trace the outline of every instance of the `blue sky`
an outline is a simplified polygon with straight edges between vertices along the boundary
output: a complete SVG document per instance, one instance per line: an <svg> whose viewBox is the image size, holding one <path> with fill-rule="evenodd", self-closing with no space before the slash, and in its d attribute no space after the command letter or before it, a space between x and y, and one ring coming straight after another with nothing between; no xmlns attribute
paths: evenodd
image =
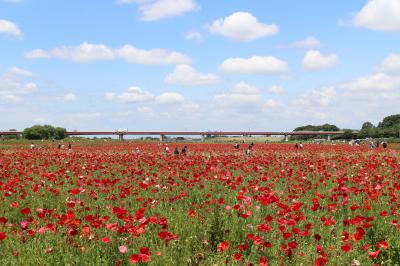
<svg viewBox="0 0 400 266"><path fill-rule="evenodd" d="M399 113L400 91L400 0L386 0L321 1L313 0L291 1L254 0L250 1L160 0L40 0L0 0L0 129L18 128L47 123L65 127L70 130L112 130L118 128L138 130L289 130L304 124L333 123L342 128L360 128L364 121L379 122L384 116Z"/></svg>

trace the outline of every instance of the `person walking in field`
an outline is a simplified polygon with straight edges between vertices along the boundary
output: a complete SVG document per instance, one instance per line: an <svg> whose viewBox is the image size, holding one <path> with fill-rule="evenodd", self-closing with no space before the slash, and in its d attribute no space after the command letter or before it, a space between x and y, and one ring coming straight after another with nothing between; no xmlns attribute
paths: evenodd
<svg viewBox="0 0 400 266"><path fill-rule="evenodd" d="M246 151L246 155L251 155L252 154L253 146L254 148L254 143L252 142L248 147Z"/></svg>
<svg viewBox="0 0 400 266"><path fill-rule="evenodd" d="M72 151L72 147L71 143L68 143L68 153L71 153Z"/></svg>
<svg viewBox="0 0 400 266"><path fill-rule="evenodd" d="M187 150L187 146L186 145L182 148L181 153L182 155L186 156Z"/></svg>
<svg viewBox="0 0 400 266"><path fill-rule="evenodd" d="M173 150L175 151L173 152L175 156L179 156L179 151L177 147Z"/></svg>

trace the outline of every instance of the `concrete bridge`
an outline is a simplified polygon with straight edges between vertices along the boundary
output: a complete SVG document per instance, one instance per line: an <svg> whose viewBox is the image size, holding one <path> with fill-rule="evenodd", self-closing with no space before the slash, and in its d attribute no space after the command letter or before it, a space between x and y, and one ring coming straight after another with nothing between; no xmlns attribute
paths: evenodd
<svg viewBox="0 0 400 266"><path fill-rule="evenodd" d="M341 131L299 131L285 132L281 131L277 132L257 131L254 132L250 131L186 131L188 132L180 131L70 131L66 133L69 136L118 136L119 140L123 140L125 135L148 136L159 136L161 142L166 136L201 136L203 142L206 136L244 136L242 137L251 136L263 136L280 135L285 137L285 141L288 141L290 136L311 136L322 135L327 136L327 139L330 140L332 135L341 135L345 132ZM17 131L0 131L0 136L8 136L12 135L17 136L21 136L23 132Z"/></svg>

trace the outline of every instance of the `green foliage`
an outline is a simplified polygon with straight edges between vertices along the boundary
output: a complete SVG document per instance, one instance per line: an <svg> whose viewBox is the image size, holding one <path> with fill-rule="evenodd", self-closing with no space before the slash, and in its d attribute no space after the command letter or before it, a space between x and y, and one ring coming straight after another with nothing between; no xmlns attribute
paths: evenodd
<svg viewBox="0 0 400 266"><path fill-rule="evenodd" d="M395 114L397 115L393 115L385 117L382 122L379 123L378 126L379 129L385 129L395 127L399 127L400 125L400 114Z"/></svg>
<svg viewBox="0 0 400 266"><path fill-rule="evenodd" d="M340 136L344 139L354 139L356 136L356 134L354 134L352 129L343 129L343 133L344 132L342 136Z"/></svg>
<svg viewBox="0 0 400 266"><path fill-rule="evenodd" d="M319 125L315 126L311 125L303 126L295 128L294 131L340 131L340 130L336 125L326 124L322 124L324 125Z"/></svg>
<svg viewBox="0 0 400 266"><path fill-rule="evenodd" d="M361 129L359 133L359 137L363 138L370 137L376 137L378 133L377 130L377 128L370 122L364 122Z"/></svg>
<svg viewBox="0 0 400 266"><path fill-rule="evenodd" d="M308 125L295 128L294 131L340 131L340 130L336 125L326 124L328 123L321 125ZM295 140L304 140L316 138L324 138L324 136L320 135L316 136L293 136L292 138Z"/></svg>
<svg viewBox="0 0 400 266"><path fill-rule="evenodd" d="M30 140L51 139L64 139L66 136L66 130L65 128L57 127L56 128L50 125L34 125L34 126L24 129L23 133L23 137Z"/></svg>

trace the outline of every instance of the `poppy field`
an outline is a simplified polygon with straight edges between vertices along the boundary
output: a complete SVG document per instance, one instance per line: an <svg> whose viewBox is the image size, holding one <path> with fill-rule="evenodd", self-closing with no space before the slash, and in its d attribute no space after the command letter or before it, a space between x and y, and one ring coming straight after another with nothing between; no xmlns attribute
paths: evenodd
<svg viewBox="0 0 400 266"><path fill-rule="evenodd" d="M23 145L12 145L6 149L0 149L0 265L263 265L400 265L400 168L399 153L390 149L371 150L366 146L304 144L304 150L297 150L290 144L256 144L252 155L245 155L245 145L236 151L231 144L188 144L187 156L166 153L164 145L154 143L108 142L97 141L74 144L71 152L54 147L54 143L46 143L43 148L30 149ZM177 145L182 148L182 144L169 144L172 152Z"/></svg>

